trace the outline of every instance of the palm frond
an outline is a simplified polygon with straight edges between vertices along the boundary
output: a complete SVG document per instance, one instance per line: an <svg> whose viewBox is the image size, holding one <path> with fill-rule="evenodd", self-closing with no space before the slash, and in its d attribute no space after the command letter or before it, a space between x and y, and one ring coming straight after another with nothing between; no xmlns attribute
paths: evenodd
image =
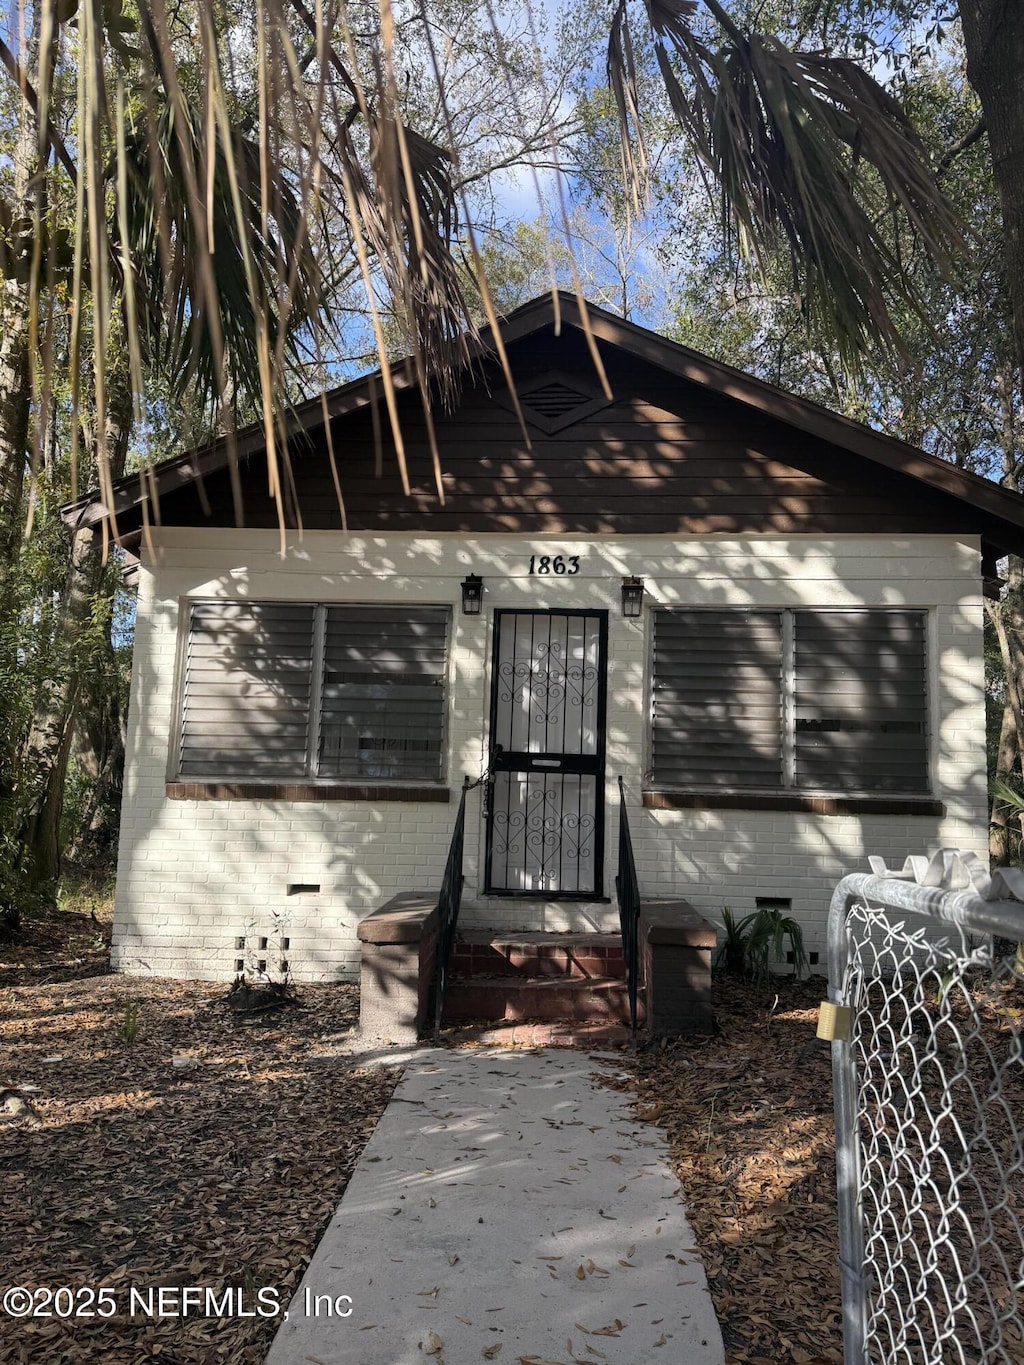
<svg viewBox="0 0 1024 1365"><path fill-rule="evenodd" d="M903 345L893 306L899 302L924 315L906 270L901 234L909 234L948 275L966 246L965 229L943 197L928 166L926 153L898 102L853 60L793 51L773 36L742 30L717 0L703 0L719 27L722 42L714 49L695 30L695 0L644 0L655 55L673 114L697 153L719 183L725 223L736 233L741 252L756 263L767 261L780 247L788 249L805 314L833 334L845 361L855 368L860 357L879 344L898 351ZM608 52L609 71L625 139L638 137L634 74L627 44L628 18L621 5ZM895 234L885 230L890 218L898 223ZM639 162L630 169L635 181Z"/></svg>
<svg viewBox="0 0 1024 1365"><path fill-rule="evenodd" d="M221 367L232 394L258 394L262 383L258 339L262 331L274 347L281 337L294 355L295 330L307 324L320 288L312 251L293 248L300 240L300 208L288 185L278 186L274 215L266 219L260 202L259 144L239 127L230 129L231 155L238 175L230 175L226 145L218 129L206 200L201 206L205 243L200 240L195 204L187 192L188 175L181 163L185 148L198 165L206 134L197 111L189 111L184 121L173 107L164 102L152 118L136 117L123 138L124 180L115 240L131 267L142 332L151 359L165 366L180 387L194 385L211 397L222 391ZM215 260L213 303L218 325L212 326L210 299L205 294L195 260L205 248ZM286 258L298 267L286 317L281 306L282 263ZM153 202L153 181L163 184L161 201Z"/></svg>
<svg viewBox="0 0 1024 1365"><path fill-rule="evenodd" d="M1024 816L1024 792L1001 778L994 778L991 783L991 793L1002 805L1019 815Z"/></svg>

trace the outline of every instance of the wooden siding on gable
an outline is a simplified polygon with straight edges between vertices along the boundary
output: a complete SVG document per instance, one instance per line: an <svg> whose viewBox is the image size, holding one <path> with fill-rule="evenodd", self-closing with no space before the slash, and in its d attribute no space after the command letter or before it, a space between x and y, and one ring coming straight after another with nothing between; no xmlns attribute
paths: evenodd
<svg viewBox="0 0 1024 1365"><path fill-rule="evenodd" d="M421 532L488 532L607 534L818 533L969 533L981 530L981 514L907 476L869 464L864 459L604 345L613 402L550 434L528 424L529 444L516 417L498 397L503 382L493 366L464 395L458 411L435 421L446 497L442 506L436 492L426 428L416 395L405 393L399 401L412 492L404 494L385 416L382 453L375 450L372 419L366 410L337 419L332 434L349 529ZM295 496L287 520L311 530L340 529L341 519L325 441L320 435L293 450ZM535 337L512 348L513 371L524 386L546 373L577 374L592 389L596 378L582 338L571 330L561 338ZM211 511L207 517L193 485L162 497L160 512L164 525L235 525L228 471L221 471L203 483ZM277 509L267 494L264 461L253 455L242 474L245 526L277 527Z"/></svg>

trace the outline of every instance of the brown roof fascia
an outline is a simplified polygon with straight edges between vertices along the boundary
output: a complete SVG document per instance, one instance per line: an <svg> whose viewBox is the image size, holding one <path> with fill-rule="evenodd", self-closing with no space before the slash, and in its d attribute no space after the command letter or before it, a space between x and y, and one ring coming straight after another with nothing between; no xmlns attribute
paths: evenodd
<svg viewBox="0 0 1024 1365"><path fill-rule="evenodd" d="M205 447L172 458L153 467L146 476L128 475L114 483L114 517L140 505L149 494L153 481L160 496L221 470L227 463L232 445L229 437L221 437ZM314 429L322 423L325 405L330 420L365 407L382 396L380 369L297 405L285 420L290 435ZM554 306L551 294L545 294L521 306L502 321L502 338L506 346L554 322ZM96 525L112 513L98 491L94 490L60 509L63 521L74 526ZM233 434L235 456L241 460L264 447L264 424L258 421ZM392 367L393 384L399 392L416 386L412 367L399 363ZM490 327L481 328L480 340L468 343L473 362L483 360L492 353L488 342ZM561 298L576 303L575 296L562 294ZM578 306L574 312L575 325L579 324Z"/></svg>
<svg viewBox="0 0 1024 1365"><path fill-rule="evenodd" d="M141 504L150 491L145 484L155 481L158 494L162 495L218 471L226 465L233 448L236 458L243 459L265 447L265 426L260 420L229 436L223 436L203 447L172 458L139 473L126 476L114 483L114 516ZM371 401L373 382L381 377L379 370L295 406L285 418L286 429L289 435L311 430L322 424L326 404L328 420L365 406ZM111 510L102 500L99 490L93 490L81 498L60 508L62 520L76 526L94 525L109 515ZM404 390L414 382L404 366L396 365L393 370L395 389Z"/></svg>

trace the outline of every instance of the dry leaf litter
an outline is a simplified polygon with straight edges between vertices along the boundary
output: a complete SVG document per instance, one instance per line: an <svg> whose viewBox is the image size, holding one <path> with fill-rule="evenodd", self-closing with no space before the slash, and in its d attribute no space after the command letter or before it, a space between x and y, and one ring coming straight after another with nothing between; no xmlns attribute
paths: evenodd
<svg viewBox="0 0 1024 1365"><path fill-rule="evenodd" d="M360 1069L353 1058L330 1054L358 1019L357 990L348 986L300 987L301 1006L240 1019L224 1007L224 985L117 977L107 974L109 926L77 913L34 920L18 946L0 945L0 1089L21 1099L19 1112L0 1114L0 1169L6 1198L0 1249L6 1284L125 1287L200 1285L276 1288L286 1304L394 1086L396 1071ZM727 1365L840 1365L841 1350L831 1078L828 1049L813 1038L824 982L779 982L768 997L726 977L715 982L716 1036L676 1041L622 1060L630 1078L606 1083L635 1092L637 1116L664 1129L724 1333ZM108 1322L0 1324L0 1365L92 1365L253 1365L262 1361L278 1320L257 1318L133 1320L120 1315ZM124 1041L126 1013L138 1008L135 1044Z"/></svg>
<svg viewBox="0 0 1024 1365"><path fill-rule="evenodd" d="M0 1090L18 1096L26 1108L17 1114L0 1114L0 1177L5 1197L0 1239L3 1285L112 1288L121 1308L131 1287L192 1286L239 1289L250 1311L260 1288L274 1288L285 1306L398 1079L395 1069L365 1069L339 1051L358 1019L358 989L342 985L297 987L299 1006L239 1017L226 1007L224 985L107 975L109 926L85 915L55 914L30 922L20 943L0 945ZM0 1321L0 1365L256 1365L263 1360L279 1320L272 1317L131 1317L121 1311L111 1319Z"/></svg>
<svg viewBox="0 0 1024 1365"><path fill-rule="evenodd" d="M824 980L778 982L767 997L745 983L725 978L714 981L716 1036L676 1040L626 1061L632 1079L612 1085L636 1090L636 1116L664 1129L723 1332L727 1365L840 1365L842 1358L830 1049L815 1040L817 1007L824 994Z"/></svg>

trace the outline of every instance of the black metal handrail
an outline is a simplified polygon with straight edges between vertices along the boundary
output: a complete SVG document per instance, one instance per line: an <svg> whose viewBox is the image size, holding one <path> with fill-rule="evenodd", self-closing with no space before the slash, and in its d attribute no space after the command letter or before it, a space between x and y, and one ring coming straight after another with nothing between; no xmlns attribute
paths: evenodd
<svg viewBox="0 0 1024 1365"><path fill-rule="evenodd" d="M467 793L487 778L472 783L467 776L464 780L458 810L438 899L439 924L434 982L434 1036L436 1041L440 1032L452 952L454 945L464 880L463 861L465 810Z"/></svg>
<svg viewBox="0 0 1024 1365"><path fill-rule="evenodd" d="M628 818L623 778L618 776L620 799L618 869L615 881L623 948L633 1045L635 1051L637 1038L637 1006L639 975L639 937L640 897Z"/></svg>

